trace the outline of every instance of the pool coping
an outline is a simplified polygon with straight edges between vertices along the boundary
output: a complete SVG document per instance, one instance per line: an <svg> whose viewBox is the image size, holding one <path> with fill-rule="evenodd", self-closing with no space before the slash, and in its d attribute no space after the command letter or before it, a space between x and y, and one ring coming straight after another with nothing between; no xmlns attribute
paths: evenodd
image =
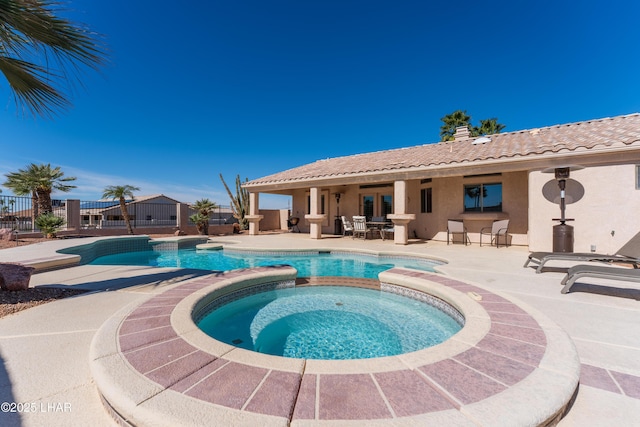
<svg viewBox="0 0 640 427"><path fill-rule="evenodd" d="M186 281L135 306L124 309L109 319L94 336L90 352L91 368L96 384L106 404L121 421L137 425L194 425L207 421L227 425L331 425L366 421L372 425L429 423L464 425L549 425L557 422L568 406L578 386L580 363L573 343L566 333L540 312L476 285L440 275L396 267L379 275L381 282L430 293L449 302L467 318L464 328L451 339L435 347L397 356L362 360L330 361L291 359L255 353L215 341L198 329L190 318L198 301L213 290L228 287L227 291L257 284L295 279L295 269L288 267L263 267L215 274ZM212 397L198 385L215 379L217 388L237 386L242 398L231 392L226 393L244 401L226 401L218 395ZM160 354L167 347L182 353L179 363ZM478 381L481 396L475 396L464 389L469 381ZM516 377L501 378L495 367L502 366ZM229 370L231 386L216 378ZM332 399L327 393L325 383L342 399ZM427 396L440 403L434 407L421 400ZM412 387L421 393L410 394Z"/></svg>

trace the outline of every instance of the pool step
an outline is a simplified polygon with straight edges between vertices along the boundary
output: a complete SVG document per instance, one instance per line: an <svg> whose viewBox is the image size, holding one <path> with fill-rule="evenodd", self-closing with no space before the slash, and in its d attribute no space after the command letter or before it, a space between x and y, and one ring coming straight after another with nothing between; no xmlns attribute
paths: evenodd
<svg viewBox="0 0 640 427"><path fill-rule="evenodd" d="M296 279L295 286L311 286L315 285L338 286L349 286L380 290L380 282L376 279L371 279L335 276L312 276L310 277L300 277Z"/></svg>

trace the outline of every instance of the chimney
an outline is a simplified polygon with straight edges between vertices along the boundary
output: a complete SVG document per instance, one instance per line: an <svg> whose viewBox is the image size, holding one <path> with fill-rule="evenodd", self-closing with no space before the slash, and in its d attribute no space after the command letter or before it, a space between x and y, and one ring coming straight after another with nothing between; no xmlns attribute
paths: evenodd
<svg viewBox="0 0 640 427"><path fill-rule="evenodd" d="M469 126L459 126L461 127L456 127L456 131L454 135L454 141L456 141L465 140L470 138L470 131L468 127Z"/></svg>

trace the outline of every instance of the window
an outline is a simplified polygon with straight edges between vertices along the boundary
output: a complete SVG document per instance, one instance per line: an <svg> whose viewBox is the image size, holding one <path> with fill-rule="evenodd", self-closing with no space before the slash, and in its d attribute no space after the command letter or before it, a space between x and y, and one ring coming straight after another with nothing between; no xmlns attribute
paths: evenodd
<svg viewBox="0 0 640 427"><path fill-rule="evenodd" d="M385 217L385 219L388 214L393 214L393 199L392 195L382 195L380 199L381 203L381 216Z"/></svg>
<svg viewBox="0 0 640 427"><path fill-rule="evenodd" d="M421 190L421 213L432 213L432 188L424 188L422 189Z"/></svg>
<svg viewBox="0 0 640 427"><path fill-rule="evenodd" d="M112 221L120 221L124 220L124 217L121 215L107 215L107 220ZM135 220L135 215L129 215L130 219L131 220Z"/></svg>
<svg viewBox="0 0 640 427"><path fill-rule="evenodd" d="M320 214L324 214L326 213L325 206L325 195L323 194L321 195L320 208ZM309 194L307 197L307 214L311 214L311 198Z"/></svg>
<svg viewBox="0 0 640 427"><path fill-rule="evenodd" d="M465 185L464 190L464 212L502 212L502 183L493 183L491 184L485 184Z"/></svg>
<svg viewBox="0 0 640 427"><path fill-rule="evenodd" d="M363 209L362 213L367 219L371 219L372 216L374 216L374 196L370 195L365 195L362 200L363 202Z"/></svg>

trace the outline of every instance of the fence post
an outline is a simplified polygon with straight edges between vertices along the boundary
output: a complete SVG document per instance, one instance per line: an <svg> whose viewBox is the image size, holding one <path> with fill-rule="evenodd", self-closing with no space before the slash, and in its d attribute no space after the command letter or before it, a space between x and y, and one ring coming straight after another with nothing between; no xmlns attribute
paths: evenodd
<svg viewBox="0 0 640 427"><path fill-rule="evenodd" d="M66 225L66 229L69 230L69 229L80 230L80 217L81 219L80 210L80 200L72 199L68 199L65 201L66 213L66 219L65 217Z"/></svg>

